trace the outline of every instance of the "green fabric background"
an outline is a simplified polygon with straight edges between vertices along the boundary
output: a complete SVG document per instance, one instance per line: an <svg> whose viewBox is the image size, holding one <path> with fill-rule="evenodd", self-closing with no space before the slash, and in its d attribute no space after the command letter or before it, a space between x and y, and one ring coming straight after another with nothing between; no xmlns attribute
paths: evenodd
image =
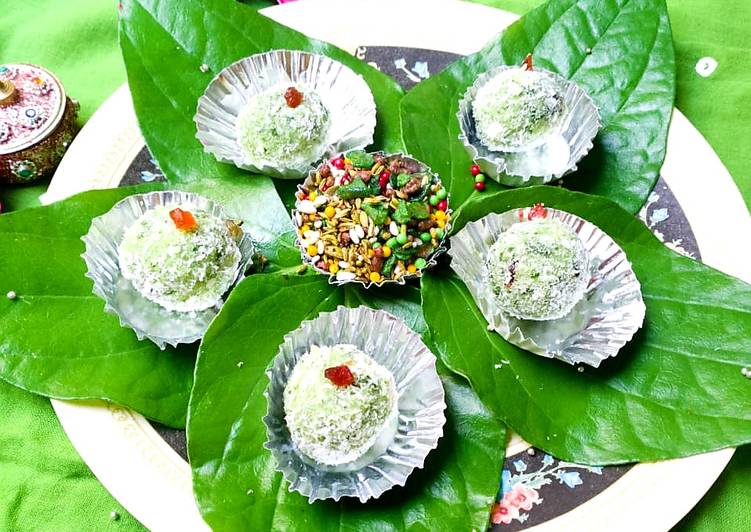
<svg viewBox="0 0 751 532"><path fill-rule="evenodd" d="M48 401L0 382L0 531L139 530L142 526L115 501L88 470L67 439ZM678 61L678 92L676 104L708 139L735 179L747 203L751 206L751 128L751 32L747 31L751 15L751 3L746 0L711 2L704 0L668 0ZM31 62L48 67L60 77L68 92L81 102L81 123L90 117L97 107L126 79L117 44L115 0L0 0L0 62ZM675 529L682 532L751 531L751 446L739 450L725 473L698 506ZM7 211L36 205L45 184L13 189L0 187L0 198ZM477 0L483 3L521 13L540 2L533 0ZM708 55L720 63L713 75L703 78L694 71L697 60ZM118 512L119 518L111 519L110 512ZM709 185L713 176L706 176Z"/></svg>

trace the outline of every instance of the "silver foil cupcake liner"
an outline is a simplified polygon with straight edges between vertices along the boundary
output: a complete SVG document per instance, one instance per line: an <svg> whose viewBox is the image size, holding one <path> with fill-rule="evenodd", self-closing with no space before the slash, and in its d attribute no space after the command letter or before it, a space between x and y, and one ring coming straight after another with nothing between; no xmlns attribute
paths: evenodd
<svg viewBox="0 0 751 532"><path fill-rule="evenodd" d="M279 178L296 179L304 177L316 161L291 167L282 167L272 161L251 161L238 144L236 129L237 117L252 97L273 87L285 88L291 85L301 86L316 91L330 115L330 124L320 158L339 152L362 148L372 143L376 122L376 107L370 88L362 77L344 65L325 56L296 50L275 50L243 58L225 68L212 80L199 100L194 120L197 126L197 137L206 151L214 155L219 161L230 163L247 170Z"/></svg>
<svg viewBox="0 0 751 532"><path fill-rule="evenodd" d="M542 321L522 320L505 313L499 308L489 284L486 266L487 253L500 234L512 225L527 220L530 208L510 210L501 214L493 213L467 225L452 238L451 266L467 287L488 323L488 329L497 332L509 342L538 355L561 360L571 364L583 363L595 367L607 358L615 356L643 324L646 309L642 297L640 285L624 252L610 237L595 225L573 214L550 208L546 209L547 216L557 218L576 232L590 255L591 279L583 297L566 316L556 320Z"/></svg>
<svg viewBox="0 0 751 532"><path fill-rule="evenodd" d="M87 266L86 276L94 281L93 292L105 301L105 311L116 315L119 319L121 326L133 329L139 340L147 338L163 349L169 344L175 346L181 343L191 343L202 338L206 330L224 302L224 298L217 301L217 305L204 310L187 312L170 311L147 299L120 272L118 249L126 230L144 213L158 206L186 205L196 210L204 211L222 219L229 219L220 205L199 195L178 191L159 191L145 194L139 194L126 197L105 214L93 219L89 231L82 239L85 244L85 251L82 256ZM232 288L243 278L252 261L254 246L249 235L244 232L238 244L241 256Z"/></svg>
<svg viewBox="0 0 751 532"><path fill-rule="evenodd" d="M544 70L565 88L563 92L564 116L543 142L531 144L529 148L518 151L493 151L481 142L477 135L472 105L478 90L500 72L517 67L499 66L480 75L472 86L467 89L459 103L458 118L461 130L459 138L463 143L467 152L486 175L502 184L515 187L546 184L576 170L578 162L592 149L594 139L600 129L600 117L598 109L587 93L576 84L555 73Z"/></svg>
<svg viewBox="0 0 751 532"><path fill-rule="evenodd" d="M437 360L417 335L400 320L387 312L364 307L348 308L340 306L335 312L322 313L315 319L303 322L300 327L286 336L267 374L270 380L265 392L268 402L267 415L262 419L268 432L265 447L271 451L291 491L296 491L307 497L310 503L320 499L339 499L343 497L356 497L363 503L372 498L376 498L394 486L403 486L415 468L422 468L427 455L437 446L445 423L445 394L435 366ZM394 419L395 431L385 431L371 449L349 467L339 468L317 465L298 451L292 441L285 420L283 393L292 370L300 358L313 344L323 346L351 343L393 373L398 397L398 416Z"/></svg>
<svg viewBox="0 0 751 532"><path fill-rule="evenodd" d="M386 279L376 283L371 281L366 282L360 279L342 279L331 273L316 266L315 261L308 255L304 246L301 241L298 229L303 225L302 214L299 209L300 200L296 198L295 207L291 213L296 232L296 241L301 253L302 262L311 267L317 272L327 276L330 284L341 286L350 283L359 284L367 288L374 286L381 286L390 284L403 285L410 279L420 278L423 272L435 266L440 255L446 252L448 235L452 226L450 220L453 211L450 207L450 193L446 198L449 207L445 212L449 216L449 220L444 229L444 236L441 240L438 247L426 258L426 267L413 273L406 274L397 279ZM315 188L315 176L317 169L313 169L302 183L297 186L298 192L308 193ZM422 167L421 171L429 174L438 177L426 164L402 153L385 154L381 152L369 152L373 154L378 153L389 157L402 156L418 162Z"/></svg>

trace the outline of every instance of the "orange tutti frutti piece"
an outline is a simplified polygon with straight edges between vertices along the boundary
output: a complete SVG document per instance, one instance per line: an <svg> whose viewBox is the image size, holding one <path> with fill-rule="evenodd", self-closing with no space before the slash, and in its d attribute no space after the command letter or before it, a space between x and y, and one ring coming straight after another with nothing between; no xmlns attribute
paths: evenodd
<svg viewBox="0 0 751 532"><path fill-rule="evenodd" d="M176 207L175 209L171 210L169 214L177 229L187 232L193 232L199 227L193 215L190 211L186 211Z"/></svg>

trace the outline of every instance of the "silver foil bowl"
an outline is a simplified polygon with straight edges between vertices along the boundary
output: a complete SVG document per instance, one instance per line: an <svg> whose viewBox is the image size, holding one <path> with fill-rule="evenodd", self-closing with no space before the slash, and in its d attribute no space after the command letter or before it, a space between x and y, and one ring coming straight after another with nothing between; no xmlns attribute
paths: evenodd
<svg viewBox="0 0 751 532"><path fill-rule="evenodd" d="M605 358L614 357L644 323L645 311L640 285L623 250L605 233L593 224L575 215L555 209L546 209L549 217L557 218L575 231L590 255L591 279L583 297L566 316L555 320L539 321L517 319L499 308L488 280L486 261L488 251L501 233L516 223L525 223L530 208L509 210L501 214L493 213L467 225L452 238L452 246L449 253L452 258L451 266L467 287L488 323L488 329L497 332L509 342L538 355L561 360L570 364L583 363L597 368Z"/></svg>
<svg viewBox="0 0 751 532"><path fill-rule="evenodd" d="M302 213L299 209L301 200L296 196L295 208L291 213L296 233L296 241L301 253L302 262L309 266L317 272L327 276L330 284L341 286L350 283L359 284L367 288L374 286L381 286L390 284L403 285L410 279L420 278L424 272L437 264L437 258L447 250L447 240L451 227L451 215L453 211L450 207L450 193L446 199L449 206L445 213L449 216L449 220L444 229L444 236L437 247L426 259L426 267L413 273L404 275L396 279L386 279L376 283L370 281L366 282L360 279L341 279L327 271L316 266L316 262L308 254L300 238L299 229L304 223L302 219ZM298 191L308 193L316 188L315 179L317 169L313 169L302 183L296 187ZM424 163L401 153L385 154L381 152L368 152L372 154L381 154L387 157L394 157L398 156L412 159L421 165L421 171L437 177L435 173Z"/></svg>
<svg viewBox="0 0 751 532"><path fill-rule="evenodd" d="M372 498L376 498L394 486L403 486L414 469L423 467L426 457L437 445L445 423L445 394L435 366L437 360L417 335L400 320L387 312L364 307L348 308L340 306L335 312L322 313L315 319L303 322L300 327L286 336L267 374L270 380L265 392L268 402L267 415L262 419L268 432L265 447L271 451L291 491L296 491L308 498L310 503L320 499L339 499L343 497L356 497L363 503ZM349 467L335 467L318 465L298 451L291 439L285 420L283 393L290 375L298 360L314 344L327 347L339 344L353 344L393 373L398 396L398 413L395 430L387 433L387 442L381 437L368 452Z"/></svg>
<svg viewBox="0 0 751 532"><path fill-rule="evenodd" d="M247 170L279 178L298 179L304 177L316 161L291 167L282 167L273 161L250 160L238 143L236 124L238 115L252 97L273 87L283 90L292 85L300 86L317 92L330 115L330 123L326 139L319 157L326 157L339 152L362 148L372 143L376 122L376 107L370 88L362 77L344 65L325 56L295 50L274 50L243 58L225 68L212 80L199 100L194 120L197 126L197 137L206 151L214 155L219 161L230 163Z"/></svg>
<svg viewBox="0 0 751 532"><path fill-rule="evenodd" d="M544 141L532 143L529 148L516 151L494 151L482 143L477 135L472 106L478 90L500 72L517 67L509 66L499 66L480 75L472 86L467 89L459 103L458 119L461 131L459 138L463 143L467 152L486 175L502 184L515 187L546 184L576 170L577 164L593 147L593 141L600 127L600 117L598 109L587 93L576 84L555 73L543 70L556 79L564 89L563 93L564 115Z"/></svg>
<svg viewBox="0 0 751 532"><path fill-rule="evenodd" d="M167 344L174 346L183 343L191 343L202 338L209 325L218 312L226 296L219 300L215 306L204 310L187 312L170 311L147 299L120 272L118 248L125 232L142 214L158 206L183 205L209 213L222 219L229 219L220 205L199 195L178 191L159 191L145 194L138 194L126 197L105 214L93 219L89 231L82 239L85 244L85 251L82 256L87 266L86 276L94 281L93 292L105 301L105 310L119 317L121 326L133 329L139 340L147 338L164 350ZM241 255L232 288L241 280L252 263L254 247L249 235L245 231L238 245Z"/></svg>

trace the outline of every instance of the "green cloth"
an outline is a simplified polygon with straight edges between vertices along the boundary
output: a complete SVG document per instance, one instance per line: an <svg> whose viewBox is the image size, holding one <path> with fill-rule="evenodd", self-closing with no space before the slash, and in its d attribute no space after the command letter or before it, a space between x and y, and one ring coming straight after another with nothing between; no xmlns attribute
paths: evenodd
<svg viewBox="0 0 751 532"><path fill-rule="evenodd" d="M6 531L123 530L142 530L141 526L102 486L82 461L69 441L53 412L49 400L29 393L4 383L0 384L0 530Z"/></svg>
<svg viewBox="0 0 751 532"><path fill-rule="evenodd" d="M79 124L83 124L106 98L125 81L125 71L117 43L117 11L115 2L103 0L79 0L64 2L57 2L50 0L0 0L0 63L34 63L48 68L60 79L68 95L80 102ZM47 189L47 183L40 183L4 190L0 185L0 199L6 211L39 205L38 197Z"/></svg>
<svg viewBox="0 0 751 532"><path fill-rule="evenodd" d="M751 446L747 445L737 451L730 463L717 482L694 509L675 527L673 532L748 532L751 528Z"/></svg>
<svg viewBox="0 0 751 532"><path fill-rule="evenodd" d="M0 382L0 531L144 530L142 526L108 493L80 458L68 440L48 400ZM84 123L96 109L126 78L117 43L117 19L115 3L107 0L79 0L64 2L45 0L0 0L0 63L28 62L45 66L58 76L69 94L81 102L80 122ZM38 197L48 186L44 183L9 189L0 186L0 199L7 211L39 205Z"/></svg>
<svg viewBox="0 0 751 532"><path fill-rule="evenodd" d="M76 454L64 434L48 401L0 382L0 530L141 530L141 526L107 493ZM751 36L746 28L751 17L751 4L746 0L729 0L720 4L703 0L668 0L678 60L678 106L706 137L736 180L747 204L751 205L751 159L744 151L749 149L751 114ZM126 78L117 46L116 2L105 0L4 0L0 16L0 62L30 62L46 66L60 77L69 93L81 101L81 122L89 118L94 111ZM751 528L751 446L739 450L725 473L698 506L675 529L681 532L745 532ZM0 188L0 199L9 210L38 204L37 197L45 188L45 184L22 188ZM540 3L536 0L479 0L520 14ZM708 55L720 63L715 73L705 78L695 72L696 61ZM121 515L116 521L109 518L112 511Z"/></svg>

